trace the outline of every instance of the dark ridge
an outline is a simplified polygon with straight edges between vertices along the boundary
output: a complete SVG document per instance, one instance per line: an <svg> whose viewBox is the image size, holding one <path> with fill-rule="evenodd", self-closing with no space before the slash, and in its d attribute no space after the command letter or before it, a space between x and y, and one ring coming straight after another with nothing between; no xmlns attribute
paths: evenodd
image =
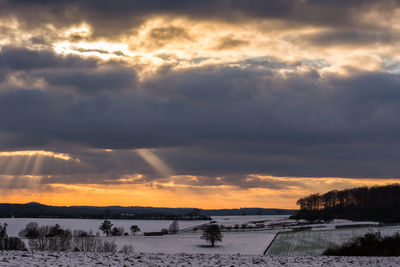
<svg viewBox="0 0 400 267"><path fill-rule="evenodd" d="M129 207L115 206L100 207L96 206L50 206L34 202L23 204L10 204L6 203L0 204L0 217L5 218L9 217L20 218L76 218L99 219L141 219L194 220L210 220L210 216L255 215L292 215L297 210L274 209L252 208L209 210L190 208L174 208L152 207L143 207L133 206Z"/></svg>

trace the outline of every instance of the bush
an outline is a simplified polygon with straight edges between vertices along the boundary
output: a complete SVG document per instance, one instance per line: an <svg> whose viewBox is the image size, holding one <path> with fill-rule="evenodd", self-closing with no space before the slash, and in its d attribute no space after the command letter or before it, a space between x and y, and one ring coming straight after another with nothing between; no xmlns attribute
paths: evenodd
<svg viewBox="0 0 400 267"><path fill-rule="evenodd" d="M100 252L116 252L117 246L118 245L116 245L114 240L110 241L104 241L102 248Z"/></svg>
<svg viewBox="0 0 400 267"><path fill-rule="evenodd" d="M122 227L114 227L112 230L111 235L114 236L122 236L124 232L124 228Z"/></svg>
<svg viewBox="0 0 400 267"><path fill-rule="evenodd" d="M74 230L73 232L73 236L76 237L93 237L94 235L92 230L91 230L87 232L83 230Z"/></svg>
<svg viewBox="0 0 400 267"><path fill-rule="evenodd" d="M24 228L19 232L19 236L21 237L32 238L38 238L39 236L39 227L38 223L34 222L31 222L27 224L25 228Z"/></svg>
<svg viewBox="0 0 400 267"><path fill-rule="evenodd" d="M21 238L17 237L8 237L6 241L6 250L13 250L26 251L27 249L24 242Z"/></svg>
<svg viewBox="0 0 400 267"><path fill-rule="evenodd" d="M395 234L394 236L382 237L380 233L376 232L377 233L369 233L362 237L357 238L339 247L334 248L330 248L324 251L323 255L342 256L400 256L400 234Z"/></svg>
<svg viewBox="0 0 400 267"><path fill-rule="evenodd" d="M70 230L61 228L57 223L55 226L42 226L38 227L38 236L35 238L29 238L29 246L31 250L46 251L66 251L70 249L71 245L72 235Z"/></svg>
<svg viewBox="0 0 400 267"><path fill-rule="evenodd" d="M125 254L132 253L134 252L134 249L132 245L124 245L120 251L122 253L127 253Z"/></svg>
<svg viewBox="0 0 400 267"><path fill-rule="evenodd" d="M18 250L23 251L27 250L25 244L22 239L21 239L17 237L3 237L5 238L0 238L0 250Z"/></svg>
<svg viewBox="0 0 400 267"><path fill-rule="evenodd" d="M103 244L102 240L98 237L74 237L73 239L73 243L74 251L87 252L98 252L102 251L103 245Z"/></svg>

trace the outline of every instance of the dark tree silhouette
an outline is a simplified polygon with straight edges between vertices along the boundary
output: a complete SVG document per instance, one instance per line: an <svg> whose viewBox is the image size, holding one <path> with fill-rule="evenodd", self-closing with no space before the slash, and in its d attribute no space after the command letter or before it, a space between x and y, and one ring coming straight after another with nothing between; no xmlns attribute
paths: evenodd
<svg viewBox="0 0 400 267"><path fill-rule="evenodd" d="M137 226L139 225L132 225L130 228L130 230L133 236L134 235L135 237L136 232L140 232L141 231L139 227Z"/></svg>
<svg viewBox="0 0 400 267"><path fill-rule="evenodd" d="M326 220L334 218L339 218L353 220L368 220L384 222L400 222L400 184L394 184L385 186L362 187L338 191L334 190L321 195L315 194L300 199L296 202L300 207L300 211L292 218L299 219L306 219L311 221Z"/></svg>
<svg viewBox="0 0 400 267"><path fill-rule="evenodd" d="M111 233L113 224L108 220L104 220L102 224L101 224L99 228L102 232L106 234L107 238Z"/></svg>
<svg viewBox="0 0 400 267"><path fill-rule="evenodd" d="M203 239L207 241L211 244L212 247L214 247L216 241L222 242L222 238L223 236L218 225L216 225L212 224L205 227L201 239Z"/></svg>
<svg viewBox="0 0 400 267"><path fill-rule="evenodd" d="M124 228L122 227L116 227L112 228L112 230L111 235L114 236L120 236L124 234Z"/></svg>
<svg viewBox="0 0 400 267"><path fill-rule="evenodd" d="M177 220L174 220L169 227L169 232L173 234L176 234L179 230L179 225Z"/></svg>
<svg viewBox="0 0 400 267"><path fill-rule="evenodd" d="M7 232L7 225L8 227L7 223L4 223L2 226L0 223L0 249L3 250L6 248Z"/></svg>

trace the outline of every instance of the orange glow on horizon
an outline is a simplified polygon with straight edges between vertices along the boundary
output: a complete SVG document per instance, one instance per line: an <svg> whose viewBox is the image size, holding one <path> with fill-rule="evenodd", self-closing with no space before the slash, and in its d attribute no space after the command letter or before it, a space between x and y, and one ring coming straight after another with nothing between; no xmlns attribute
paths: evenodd
<svg viewBox="0 0 400 267"><path fill-rule="evenodd" d="M397 183L396 179L371 180L367 179L335 178L294 178L273 177L271 179L295 181L301 184L282 189L254 188L239 188L231 185L213 186L203 186L199 187L175 184L171 182L164 184L155 182L151 185L137 184L115 184L111 185L89 184L76 184L72 185L62 184L56 184L46 185L39 189L3 189L0 198L0 202L15 203L25 203L35 201L43 204L61 206L87 205L94 206L111 206L115 205L124 206L182 207L192 207L206 209L214 209L252 207L268 208L297 209L296 201L300 198L313 193L324 193L330 190L366 186L383 185Z"/></svg>

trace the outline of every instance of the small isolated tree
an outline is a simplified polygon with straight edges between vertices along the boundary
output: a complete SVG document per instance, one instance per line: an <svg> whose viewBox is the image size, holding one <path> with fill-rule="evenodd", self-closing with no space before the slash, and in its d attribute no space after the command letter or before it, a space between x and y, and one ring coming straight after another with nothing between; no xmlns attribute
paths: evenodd
<svg viewBox="0 0 400 267"><path fill-rule="evenodd" d="M99 230L100 230L104 233L105 233L107 237L111 234L113 224L108 220L104 220L102 224L100 225Z"/></svg>
<svg viewBox="0 0 400 267"><path fill-rule="evenodd" d="M201 239L203 239L210 243L213 248L214 246L216 241L222 242L222 238L223 236L218 225L216 225L212 224L205 227L203 231L203 235L202 235Z"/></svg>
<svg viewBox="0 0 400 267"><path fill-rule="evenodd" d="M136 232L140 232L141 231L139 227L137 226L139 225L132 225L130 228L130 230L133 236L134 235L135 237Z"/></svg>
<svg viewBox="0 0 400 267"><path fill-rule="evenodd" d="M173 234L177 233L179 230L179 225L177 220L174 220L169 227L169 232Z"/></svg>

